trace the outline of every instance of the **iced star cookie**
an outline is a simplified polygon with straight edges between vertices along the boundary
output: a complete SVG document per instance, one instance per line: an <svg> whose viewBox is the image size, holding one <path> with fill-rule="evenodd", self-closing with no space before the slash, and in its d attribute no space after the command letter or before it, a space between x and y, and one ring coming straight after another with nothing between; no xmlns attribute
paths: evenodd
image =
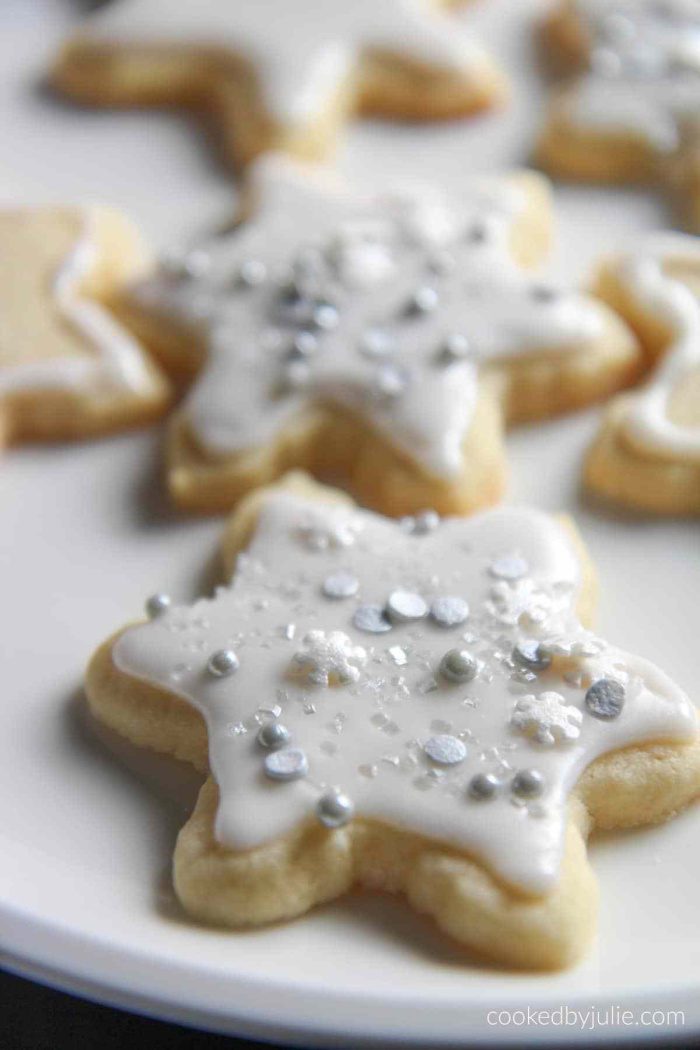
<svg viewBox="0 0 700 1050"><path fill-rule="evenodd" d="M389 514L410 513L429 506L443 512L465 512L500 498L506 477L501 425L572 409L624 386L636 376L640 361L635 339L603 303L559 288L524 272L545 254L550 224L546 186L538 176L524 175L469 188L455 200L427 188L372 194L354 193L327 174L270 157L253 168L244 219L235 231L169 261L155 277L133 287L119 306L121 316L171 370L201 371L170 431L168 485L176 502L184 508L209 511L229 508L251 488L272 481L292 466L341 479L363 502Z"/></svg>
<svg viewBox="0 0 700 1050"><path fill-rule="evenodd" d="M192 606L175 606L162 594L148 601L150 621L125 628L97 651L87 674L88 699L97 718L135 743L184 758L210 774L175 849L174 886L185 909L198 920L232 928L290 919L358 885L401 893L472 951L499 962L529 969L565 967L582 952L595 926L596 884L586 857L585 838L591 827L617 828L666 819L700 793L700 750L696 712L683 692L653 664L608 645L585 628L594 604L593 572L572 525L532 509L505 507L467 519L419 517L399 523L359 509L346 498L299 478L254 494L233 514L223 546L230 583Z"/></svg>
<svg viewBox="0 0 700 1050"><path fill-rule="evenodd" d="M215 0L116 0L90 17L78 35L64 47L53 72L53 83L62 91L82 101L104 104L193 106L218 118L226 151L240 165L266 150L281 150L316 159L326 153L341 122L353 111L414 120L449 118L497 105L504 96L504 79L486 54L443 10L454 0L355 0L347 5L323 0L258 0L250 4Z"/></svg>
<svg viewBox="0 0 700 1050"><path fill-rule="evenodd" d="M679 234L663 234L650 237L624 256L603 266L598 280L598 292L626 318L639 335L655 367L643 388L613 400L586 462L585 477L590 490L604 497L643 510L668 514L700 514L700 238Z"/></svg>
<svg viewBox="0 0 700 1050"><path fill-rule="evenodd" d="M103 208L45 207L0 210L0 443L37 439L62 439L97 434L143 422L162 414L168 402L168 384L129 332L111 314L104 303L123 283L135 280L147 270L150 262L134 229L121 215Z"/></svg>
<svg viewBox="0 0 700 1050"><path fill-rule="evenodd" d="M547 170L562 176L601 181L658 181L674 193L691 226L700 230L700 0L562 0L545 27L545 38L551 52L570 70L580 73L556 97L537 153Z"/></svg>

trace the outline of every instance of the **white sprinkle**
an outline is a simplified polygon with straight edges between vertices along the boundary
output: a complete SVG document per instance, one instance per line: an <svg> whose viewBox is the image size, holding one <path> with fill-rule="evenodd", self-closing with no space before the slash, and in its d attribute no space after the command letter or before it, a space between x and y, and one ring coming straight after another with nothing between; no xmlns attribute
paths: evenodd
<svg viewBox="0 0 700 1050"><path fill-rule="evenodd" d="M378 605L361 605L356 610L353 617L353 625L359 630L369 633L384 633L392 630L392 625L386 616L383 608Z"/></svg>
<svg viewBox="0 0 700 1050"><path fill-rule="evenodd" d="M428 739L424 745L423 749L427 757L432 761L442 765L455 765L460 763L466 758L467 750L463 742L457 737L447 734L439 734Z"/></svg>
<svg viewBox="0 0 700 1050"><path fill-rule="evenodd" d="M494 560L489 567L489 571L491 575L497 578L507 580L517 580L527 574L528 570L528 564L522 557L515 555L504 555Z"/></svg>
<svg viewBox="0 0 700 1050"><path fill-rule="evenodd" d="M404 666L407 662L407 655L404 649L399 646L391 646L388 650L390 657L397 666Z"/></svg>
<svg viewBox="0 0 700 1050"><path fill-rule="evenodd" d="M387 601L386 610L389 619L395 623L409 623L422 619L427 615L428 607L425 601L419 594L403 590L397 590L391 593Z"/></svg>
<svg viewBox="0 0 700 1050"><path fill-rule="evenodd" d="M322 587L323 594L327 597L333 599L342 599L354 596L357 592L359 588L359 581L353 574L343 571L329 575L324 581Z"/></svg>
<svg viewBox="0 0 700 1050"><path fill-rule="evenodd" d="M459 597L445 596L434 599L430 608L430 618L441 627L450 628L461 624L468 618L469 612L468 603Z"/></svg>
<svg viewBox="0 0 700 1050"><path fill-rule="evenodd" d="M272 779L283 781L291 781L305 777L309 772L308 761L304 752L297 748L285 748L266 755L264 761L265 774Z"/></svg>

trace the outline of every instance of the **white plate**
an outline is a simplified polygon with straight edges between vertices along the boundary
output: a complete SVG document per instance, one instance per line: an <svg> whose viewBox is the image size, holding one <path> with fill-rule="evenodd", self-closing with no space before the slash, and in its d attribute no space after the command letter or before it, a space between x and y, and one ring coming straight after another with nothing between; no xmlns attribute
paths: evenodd
<svg viewBox="0 0 700 1050"><path fill-rule="evenodd" d="M79 704L80 674L90 650L109 632L139 612L144 596L162 586L183 599L210 585L219 521L178 519L159 495L159 435L153 432L83 446L11 451L0 469L0 542L2 689L0 748L0 937L8 966L84 994L167 1017L238 1033L303 1043L532 1041L681 1035L700 1028L700 814L696 808L665 827L596 839L590 846L602 893L599 941L577 969L557 976L516 975L474 966L398 901L357 897L323 909L293 924L242 935L200 929L182 919L170 889L169 866L174 837L196 789L191 776L95 733ZM226 215L234 196L227 174L207 157L206 144L175 117L78 111L47 99L33 87L47 57L81 5L55 0L5 0L0 13L0 116L3 132L2 200L99 198L128 208L159 244ZM597 421L598 411L517 432L508 443L514 478L512 498L575 512L604 579L600 629L617 643L655 658L692 692L697 678L699 558L697 525L617 518L579 503L576 468ZM535 4L490 0L476 16L514 71L517 85L512 109L500 117L423 129L357 126L348 134L339 162L348 175L434 175L456 187L465 173L521 163L531 138L542 88L529 54L527 23ZM568 188L557 191L561 237L554 271L579 280L596 255L667 219L652 194ZM489 1025L489 1010L525 1007L631 1008L637 1023L581 1028ZM685 1027L659 1016L650 1027L639 1024L641 1009L685 1011Z"/></svg>

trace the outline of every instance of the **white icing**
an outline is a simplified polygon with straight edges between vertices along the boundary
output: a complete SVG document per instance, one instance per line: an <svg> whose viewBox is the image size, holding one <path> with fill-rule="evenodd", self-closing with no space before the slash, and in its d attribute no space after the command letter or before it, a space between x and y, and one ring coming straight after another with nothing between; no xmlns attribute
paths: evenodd
<svg viewBox="0 0 700 1050"><path fill-rule="evenodd" d="M451 19L430 8L429 0L356 0L346 5L326 0L256 0L244 3L231 0L117 0L88 19L85 30L90 39L133 46L210 47L248 59L254 68L267 109L281 122L300 123L318 118L351 79L362 56L382 52L428 66L448 69L466 78L479 76L484 57L481 50Z"/></svg>
<svg viewBox="0 0 700 1050"><path fill-rule="evenodd" d="M623 283L642 311L655 314L673 333L672 343L648 382L641 391L626 397L623 422L625 436L642 449L700 462L700 427L682 426L669 418L668 409L670 398L688 376L700 368L700 301L687 286L667 273L665 268L675 260L689 264L700 274L700 238L679 234L664 234L651 237L621 262L618 272Z"/></svg>
<svg viewBox="0 0 700 1050"><path fill-rule="evenodd" d="M580 584L580 565L566 530L551 517L527 508L502 508L467 519L446 519L429 535L410 534L398 524L365 511L334 508L279 491L267 497L248 553L240 556L232 585L189 607L173 607L154 621L128 629L114 646L114 662L122 672L165 688L198 708L208 725L211 770L221 790L215 836L227 847L247 850L286 834L300 822L313 819L317 800L330 789L339 789L353 801L356 815L404 828L474 854L503 879L538 895L553 888L562 856L567 797L587 765L604 752L654 740L691 740L697 731L696 715L686 696L652 664L590 639L572 612ZM383 605L397 586L421 594L428 601L443 594L462 595L471 607L468 621L449 630L428 619L395 625L384 635L365 634L353 626L353 613L363 604ZM563 657L535 676L511 660L512 646L533 634L521 625L528 610L535 610L538 638L555 636L594 654ZM295 773L308 767L308 776L281 784L262 775L266 752L257 741L258 727L273 717L289 730ZM627 696L620 717L607 723L588 714L584 701L587 683L607 675L624 684ZM556 693L565 724L551 703L535 712L543 742L509 723L524 697ZM456 647L468 649L478 659L478 676L464 685L450 681L438 671L445 652ZM537 769L545 788L535 803L513 798L508 786L516 770ZM344 569L359 579L359 593L343 601L324 598L321 586L329 574ZM241 662L234 676L216 680L206 671L209 655L220 648L234 648ZM311 631L315 663L324 671L317 683L297 677L294 655ZM478 802L468 796L468 783L479 772L496 774L505 784L495 799ZM527 575L515 581L494 580L489 565L503 555L517 555L527 564ZM311 548L303 537L316 529L321 537L334 533L343 519L355 538L351 546ZM349 660L354 672L337 676L313 640L333 640L334 669ZM518 593L518 601L503 603L501 591Z"/></svg>
<svg viewBox="0 0 700 1050"><path fill-rule="evenodd" d="M44 389L91 390L96 391L122 389L139 393L147 390L153 385L142 350L126 330L119 326L107 311L100 304L80 296L80 285L95 265L97 248L94 240L92 216L88 210L84 217L82 233L60 265L51 282L51 309L57 309L60 315L83 339L93 353L78 357L64 357L11 364L0 368L0 394Z"/></svg>
<svg viewBox="0 0 700 1050"><path fill-rule="evenodd" d="M452 477L463 467L462 448L476 402L479 365L523 356L585 351L601 333L601 307L582 295L557 290L550 299L540 295L541 283L522 272L512 260L509 241L521 204L518 193L502 185L488 192L475 190L454 202L426 189L373 197L353 195L320 176L273 158L255 167L252 180L259 203L253 220L197 253L208 262L200 275L185 279L163 276L134 290L137 307L196 325L210 346L207 363L184 408L193 432L207 450L222 455L269 444L282 428L313 402L337 403L364 417L396 447L433 475ZM319 348L310 361L290 367L290 379L302 384L280 392L286 358L296 333L309 325L277 317L280 293L293 276L312 298L331 301L339 311L337 328L315 333ZM236 286L236 275L250 261L264 265L269 279L249 289ZM446 339L456 334L467 338L471 352L446 364L439 356ZM419 316L407 309L413 295L424 290L438 295L436 308ZM483 241L470 237L474 230L483 232Z"/></svg>
<svg viewBox="0 0 700 1050"><path fill-rule="evenodd" d="M574 118L582 124L613 132L626 131L639 135L658 151L664 153L677 149L688 132L693 135L700 133L700 0L574 0L574 10L585 26L591 38L590 53L591 68L581 80L571 103Z"/></svg>

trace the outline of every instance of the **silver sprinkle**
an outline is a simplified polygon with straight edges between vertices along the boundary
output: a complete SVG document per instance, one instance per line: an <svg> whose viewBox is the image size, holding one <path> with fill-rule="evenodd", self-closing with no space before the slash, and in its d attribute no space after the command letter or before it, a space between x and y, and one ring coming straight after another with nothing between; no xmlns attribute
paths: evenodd
<svg viewBox="0 0 700 1050"><path fill-rule="evenodd" d="M261 285L267 279L267 267L261 260L250 259L244 261L239 268L238 277L239 283L248 288L252 288Z"/></svg>
<svg viewBox="0 0 700 1050"><path fill-rule="evenodd" d="M439 301L439 297L436 289L426 285L418 288L413 294L409 302L409 309L411 313L422 314L420 315L431 313L437 308Z"/></svg>
<svg viewBox="0 0 700 1050"><path fill-rule="evenodd" d="M501 781L494 774L488 773L477 773L470 781L468 787L468 793L470 797L476 800L483 801L493 798L501 786Z"/></svg>
<svg viewBox="0 0 700 1050"><path fill-rule="evenodd" d="M306 330L301 330L295 337L293 341L292 352L294 356L305 358L313 356L318 349L318 339L313 333Z"/></svg>
<svg viewBox="0 0 700 1050"><path fill-rule="evenodd" d="M469 615L469 607L467 602L460 597L448 596L443 596L434 599L430 608L430 616L433 621L440 626L446 628L454 627L465 622Z"/></svg>
<svg viewBox="0 0 700 1050"><path fill-rule="evenodd" d="M342 827L350 821L354 814L354 804L348 796L339 791L331 791L322 796L317 802L316 813L321 824L330 829Z"/></svg>
<svg viewBox="0 0 700 1050"><path fill-rule="evenodd" d="M377 359L384 358L390 354L394 346L394 340L386 331L380 328L370 328L362 335L359 348L361 353L366 357L372 359Z"/></svg>
<svg viewBox="0 0 700 1050"><path fill-rule="evenodd" d="M424 752L430 760L440 765L450 766L459 764L466 758L467 748L459 738L448 734L439 734L427 740L423 747Z"/></svg>
<svg viewBox="0 0 700 1050"><path fill-rule="evenodd" d="M155 619L162 615L170 609L171 605L171 598L166 593L156 593L148 598L145 605L146 613L150 619Z"/></svg>
<svg viewBox="0 0 700 1050"><path fill-rule="evenodd" d="M592 684L585 695L585 704L588 711L595 718L608 721L615 719L621 715L625 700L625 689L620 681L609 678L602 678Z"/></svg>
<svg viewBox="0 0 700 1050"><path fill-rule="evenodd" d="M557 289L551 286L542 284L536 284L531 287L530 292L532 298L541 303L550 303L556 301L559 297L560 293Z"/></svg>
<svg viewBox="0 0 700 1050"><path fill-rule="evenodd" d="M209 673L216 677L225 677L235 672L239 666L239 660L235 652L231 649L224 649L214 652L211 656L207 665L207 669Z"/></svg>
<svg viewBox="0 0 700 1050"><path fill-rule="evenodd" d="M542 792L544 788L544 780L541 774L537 770L531 769L526 769L517 771L511 781L511 790L514 795L521 799L528 799L538 797Z"/></svg>
<svg viewBox="0 0 700 1050"><path fill-rule="evenodd" d="M354 596L357 592L359 588L359 580L355 576L348 572L341 571L332 574L326 577L322 585L322 591L325 596L332 599L342 599Z"/></svg>
<svg viewBox="0 0 700 1050"><path fill-rule="evenodd" d="M523 558L517 555L504 555L494 560L489 567L489 571L491 575L497 578L507 580L516 580L521 578L528 573L528 564Z"/></svg>
<svg viewBox="0 0 700 1050"><path fill-rule="evenodd" d="M466 650L451 649L442 658L439 669L442 676L450 681L458 683L465 683L474 679L478 672L478 663L475 657Z"/></svg>
<svg viewBox="0 0 700 1050"><path fill-rule="evenodd" d="M449 364L454 362L463 360L470 356L472 348L470 343L466 336L459 333L454 333L447 337L444 343L440 348L438 355L438 360L444 364Z"/></svg>
<svg viewBox="0 0 700 1050"><path fill-rule="evenodd" d="M185 256L182 264L184 272L190 277L196 278L204 275L211 268L211 256L205 251L201 249L195 249L188 252Z"/></svg>
<svg viewBox="0 0 700 1050"><path fill-rule="evenodd" d="M271 751L277 750L288 745L291 739L291 732L282 724L275 721L267 721L261 727L257 735L258 743L264 748Z"/></svg>
<svg viewBox="0 0 700 1050"><path fill-rule="evenodd" d="M396 398L403 394L409 385L409 374L405 369L392 364L384 364L377 369L376 376L376 387L379 394L384 397L391 398Z"/></svg>
<svg viewBox="0 0 700 1050"><path fill-rule="evenodd" d="M440 523L440 517L435 510L424 510L413 517L413 526L411 531L416 535L426 535L436 530Z"/></svg>
<svg viewBox="0 0 700 1050"><path fill-rule="evenodd" d="M410 623L424 618L428 612L428 607L425 601L419 594L403 590L396 590L390 594L386 606L386 614L393 623Z"/></svg>
<svg viewBox="0 0 700 1050"><path fill-rule="evenodd" d="M264 761L264 768L266 775L272 779L282 781L291 781L305 777L309 772L308 761L305 754L301 749L293 748L284 748L266 755Z"/></svg>
<svg viewBox="0 0 700 1050"><path fill-rule="evenodd" d="M546 670L551 664L551 657L544 646L534 639L529 639L520 642L513 648L512 657L515 663L529 670L536 671Z"/></svg>
<svg viewBox="0 0 700 1050"><path fill-rule="evenodd" d="M329 303L320 303L315 306L313 313L313 320L316 326L324 331L328 331L336 328L339 323L339 311L335 306Z"/></svg>
<svg viewBox="0 0 700 1050"><path fill-rule="evenodd" d="M386 615L382 606L371 604L358 606L353 617L353 624L358 630L370 633L384 633L391 630L392 626Z"/></svg>

